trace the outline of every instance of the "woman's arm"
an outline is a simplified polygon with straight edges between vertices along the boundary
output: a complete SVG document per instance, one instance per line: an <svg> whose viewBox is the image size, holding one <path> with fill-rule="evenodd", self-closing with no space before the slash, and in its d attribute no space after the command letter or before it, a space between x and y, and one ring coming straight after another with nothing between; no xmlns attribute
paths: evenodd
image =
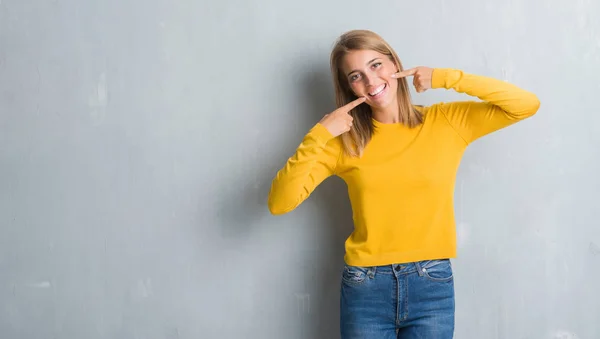
<svg viewBox="0 0 600 339"><path fill-rule="evenodd" d="M268 198L268 207L271 213L275 215L282 214L292 211L304 201L321 182L335 173L335 168L342 148L335 144L329 143L333 136L324 125L318 122L303 139L293 156L288 159L284 167L278 171L272 183Z"/></svg>
<svg viewBox="0 0 600 339"><path fill-rule="evenodd" d="M350 130L353 119L349 113L352 109L365 102L366 98L362 97L350 102L325 115L306 135L293 156L289 158L286 164L277 174L272 183L268 199L268 206L271 214L284 214L294 209L304 201L321 182L331 175L335 174L337 163L342 151L342 145L336 137Z"/></svg>
<svg viewBox="0 0 600 339"><path fill-rule="evenodd" d="M434 69L432 79L432 88L439 88L452 89L460 93L464 93L480 99L484 102L466 101L439 104L440 108L450 123L467 144L472 142L480 137L532 116L537 112L540 106L540 102L536 95L507 82L488 77L469 74L459 70L451 69Z"/></svg>
<svg viewBox="0 0 600 339"><path fill-rule="evenodd" d="M436 68L418 67L395 74L395 77L414 76L414 84L419 93L429 88L437 88L452 89L460 93L464 93L480 99L484 102L466 101L443 103L436 105L447 119L450 124L463 139L468 144L480 137L510 125L534 115L540 107L540 102L536 95L507 82L493 78L466 73L460 70L447 68Z"/></svg>

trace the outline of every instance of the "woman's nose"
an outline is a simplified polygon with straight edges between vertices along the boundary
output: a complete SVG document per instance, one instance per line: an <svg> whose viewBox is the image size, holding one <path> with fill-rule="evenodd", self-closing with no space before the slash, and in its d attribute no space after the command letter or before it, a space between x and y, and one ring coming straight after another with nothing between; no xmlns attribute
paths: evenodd
<svg viewBox="0 0 600 339"><path fill-rule="evenodd" d="M365 85L368 86L372 85L373 84L373 80L375 76L374 74L365 74L364 78L365 80Z"/></svg>

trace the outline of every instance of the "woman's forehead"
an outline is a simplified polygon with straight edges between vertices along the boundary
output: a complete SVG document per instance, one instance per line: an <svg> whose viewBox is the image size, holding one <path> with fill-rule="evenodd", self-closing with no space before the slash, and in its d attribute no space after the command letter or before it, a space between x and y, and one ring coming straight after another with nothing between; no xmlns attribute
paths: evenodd
<svg viewBox="0 0 600 339"><path fill-rule="evenodd" d="M352 50L345 54L342 60L341 65L342 69L348 72L354 69L361 69L368 66L372 62L377 59L383 59L387 57L383 54L373 50Z"/></svg>

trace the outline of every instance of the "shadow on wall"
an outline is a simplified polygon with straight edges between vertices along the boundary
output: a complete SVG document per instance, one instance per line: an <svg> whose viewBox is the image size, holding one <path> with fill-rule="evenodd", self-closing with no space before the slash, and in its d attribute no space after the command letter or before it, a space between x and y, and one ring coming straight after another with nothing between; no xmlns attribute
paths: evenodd
<svg viewBox="0 0 600 339"><path fill-rule="evenodd" d="M353 228L352 213L349 201L346 184L338 177L332 176L319 185L310 197L315 205L319 207L321 216L318 237L326 240L320 243L318 262L312 263L312 274L307 276L306 286L311 286L310 309L302 323L307 338L326 339L339 338L339 309L340 281L343 262L344 248L344 243ZM335 100L329 67L320 60L314 59L313 66L314 72L308 73L302 79L302 96L309 104L307 118L309 128L326 114L335 109Z"/></svg>
<svg viewBox="0 0 600 339"><path fill-rule="evenodd" d="M303 276L307 294L297 296L299 305L297 325L301 330L298 338L330 339L339 337L339 304L340 280L343 262L344 241L353 229L352 216L346 185L340 178L333 176L323 182L311 195L308 199L319 208L318 231L319 246L315 248L317 261L305 263L308 268ZM281 140L281 144L294 146L282 147L281 155L270 152L257 152L257 158L252 166L256 169L256 176L253 181L246 177L238 178L227 186L235 187L235 191L227 192L225 200L219 201L217 207L223 222L219 229L221 240L226 239L223 245L233 247L237 242L248 241L256 230L253 226L260 225L262 219L272 218L268 211L267 199L273 177L279 168L272 167L273 163L280 166L292 155L300 140L295 135L293 140ZM305 127L305 133L326 114L335 109L335 102L327 58L323 63L323 55L313 57L305 68L313 71L303 73L299 83L298 99L306 103L307 114L299 114L296 124Z"/></svg>

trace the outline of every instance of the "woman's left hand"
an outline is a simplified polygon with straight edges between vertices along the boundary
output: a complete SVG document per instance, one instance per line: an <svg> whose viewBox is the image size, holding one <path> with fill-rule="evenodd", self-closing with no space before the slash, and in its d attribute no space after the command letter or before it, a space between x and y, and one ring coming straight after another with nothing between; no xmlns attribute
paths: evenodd
<svg viewBox="0 0 600 339"><path fill-rule="evenodd" d="M399 79L403 78L407 76L413 76L413 84L417 92L420 93L432 88L432 80L433 68L422 66L413 68L409 69L391 75L391 77Z"/></svg>

